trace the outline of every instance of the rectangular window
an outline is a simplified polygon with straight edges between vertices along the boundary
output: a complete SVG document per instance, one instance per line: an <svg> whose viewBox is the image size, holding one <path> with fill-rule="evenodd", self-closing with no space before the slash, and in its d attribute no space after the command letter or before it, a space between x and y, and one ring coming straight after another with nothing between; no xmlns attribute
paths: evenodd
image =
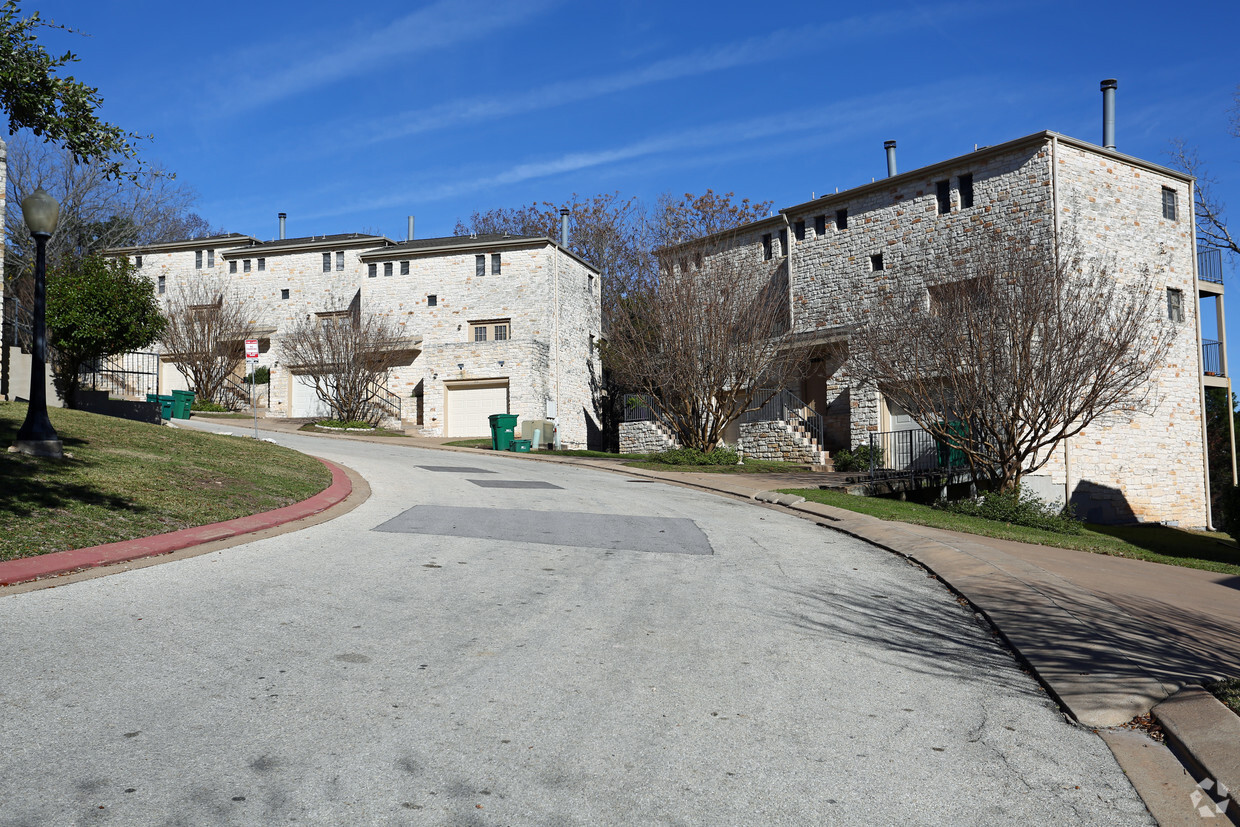
<svg viewBox="0 0 1240 827"><path fill-rule="evenodd" d="M879 271L884 270L884 266L883 255L880 253L869 256L870 266L872 271Z"/></svg>
<svg viewBox="0 0 1240 827"><path fill-rule="evenodd" d="M762 236L763 254L763 260L770 260L773 258L772 239L772 235L768 233Z"/></svg>
<svg viewBox="0 0 1240 827"><path fill-rule="evenodd" d="M1162 214L1164 219L1173 221L1177 220L1177 195L1175 190L1167 187L1162 187Z"/></svg>
<svg viewBox="0 0 1240 827"><path fill-rule="evenodd" d="M229 273L237 273L237 264L236 260L230 260L229 263Z"/></svg>
<svg viewBox="0 0 1240 827"><path fill-rule="evenodd" d="M281 289L280 296L281 300L288 300L290 296L290 289Z"/></svg>
<svg viewBox="0 0 1240 827"><path fill-rule="evenodd" d="M384 276L389 277L393 275L393 262L384 262Z"/></svg>
<svg viewBox="0 0 1240 827"><path fill-rule="evenodd" d="M214 268L214 250L207 250L207 268Z"/></svg>
<svg viewBox="0 0 1240 827"><path fill-rule="evenodd" d="M1183 310L1183 293L1180 289L1167 288L1167 309L1169 321L1180 323L1184 321Z"/></svg>
<svg viewBox="0 0 1240 827"><path fill-rule="evenodd" d="M135 268L142 268L143 259L144 258L140 255L135 256Z"/></svg>
<svg viewBox="0 0 1240 827"><path fill-rule="evenodd" d="M815 234L820 237L826 234L826 215L819 215L814 217Z"/></svg>
<svg viewBox="0 0 1240 827"><path fill-rule="evenodd" d="M511 326L509 319L483 322L471 322L470 325L472 341L477 342L495 341L497 342L510 340Z"/></svg>
<svg viewBox="0 0 1240 827"><path fill-rule="evenodd" d="M428 307L433 307L437 306L437 294L429 294L427 297L427 303Z"/></svg>
<svg viewBox="0 0 1240 827"><path fill-rule="evenodd" d="M265 271L265 258L257 258L257 271Z"/></svg>
<svg viewBox="0 0 1240 827"><path fill-rule="evenodd" d="M835 225L837 231L843 231L848 229L848 212L847 208L837 209L835 215Z"/></svg>
<svg viewBox="0 0 1240 827"><path fill-rule="evenodd" d="M483 342L487 341L488 326L484 325L480 325L473 328L473 340L476 342Z"/></svg>
<svg viewBox="0 0 1240 827"><path fill-rule="evenodd" d="M342 271L345 269L345 255L343 251L338 251L335 253L336 263L336 271Z"/></svg>
<svg viewBox="0 0 1240 827"><path fill-rule="evenodd" d="M974 203L973 178L972 174L966 173L958 176L960 199L960 209L966 209L971 208Z"/></svg>
<svg viewBox="0 0 1240 827"><path fill-rule="evenodd" d="M410 271L410 262L406 260L400 262L400 275L408 275Z"/></svg>
<svg viewBox="0 0 1240 827"><path fill-rule="evenodd" d="M475 274L477 277L481 277L485 275L486 267L486 255L475 255Z"/></svg>
<svg viewBox="0 0 1240 827"><path fill-rule="evenodd" d="M158 293L163 295L166 291L166 276L160 275L158 278Z"/></svg>
<svg viewBox="0 0 1240 827"><path fill-rule="evenodd" d="M950 186L950 180L936 181L936 190L937 210L939 214L945 214L950 213L951 209Z"/></svg>
<svg viewBox="0 0 1240 827"><path fill-rule="evenodd" d="M804 241L806 236L806 222L803 220L798 220L794 225L794 233L797 241Z"/></svg>
<svg viewBox="0 0 1240 827"><path fill-rule="evenodd" d="M243 272L251 272L251 260L247 259L243 261Z"/></svg>
<svg viewBox="0 0 1240 827"><path fill-rule="evenodd" d="M789 248L788 241L788 234L786 229L781 229L779 234L780 244L780 256L787 256Z"/></svg>
<svg viewBox="0 0 1240 827"><path fill-rule="evenodd" d="M195 269L202 269L203 263L203 251L199 250L200 251L195 251Z"/></svg>
<svg viewBox="0 0 1240 827"><path fill-rule="evenodd" d="M375 278L377 275L377 263L370 263L368 266L368 278Z"/></svg>
<svg viewBox="0 0 1240 827"><path fill-rule="evenodd" d="M323 272L331 272L331 253L322 253L322 268Z"/></svg>
<svg viewBox="0 0 1240 827"><path fill-rule="evenodd" d="M504 341L508 340L508 325L504 324L497 324L494 329L494 337L495 341Z"/></svg>
<svg viewBox="0 0 1240 827"><path fill-rule="evenodd" d="M501 275L501 254L491 254L491 273L494 275Z"/></svg>

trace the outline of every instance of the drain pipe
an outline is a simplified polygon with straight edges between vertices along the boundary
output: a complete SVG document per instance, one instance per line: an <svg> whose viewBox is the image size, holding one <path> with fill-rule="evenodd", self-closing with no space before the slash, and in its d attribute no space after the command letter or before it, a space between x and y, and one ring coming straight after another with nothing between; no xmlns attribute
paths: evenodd
<svg viewBox="0 0 1240 827"><path fill-rule="evenodd" d="M279 239L285 239L285 233L286 213L282 212L278 213L279 227Z"/></svg>
<svg viewBox="0 0 1240 827"><path fill-rule="evenodd" d="M887 165L887 176L892 177L897 174L896 151L897 142L894 140L888 140L884 142L884 147L886 151Z"/></svg>
<svg viewBox="0 0 1240 827"><path fill-rule="evenodd" d="M1103 93L1103 145L1105 149L1116 150L1115 133L1115 98L1117 86L1117 79L1106 79L1101 81L1100 88Z"/></svg>

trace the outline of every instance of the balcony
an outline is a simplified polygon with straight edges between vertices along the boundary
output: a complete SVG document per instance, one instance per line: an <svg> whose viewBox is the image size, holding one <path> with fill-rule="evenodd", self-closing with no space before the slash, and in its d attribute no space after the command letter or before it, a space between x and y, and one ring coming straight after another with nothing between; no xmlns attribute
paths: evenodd
<svg viewBox="0 0 1240 827"><path fill-rule="evenodd" d="M1225 370L1224 371L1222 344L1218 341L1212 340L1202 340L1202 366L1204 383L1209 386L1227 386Z"/></svg>
<svg viewBox="0 0 1240 827"><path fill-rule="evenodd" d="M1221 295L1223 291L1223 271L1221 250L1216 248L1207 248L1197 251L1197 277L1199 294L1210 295Z"/></svg>

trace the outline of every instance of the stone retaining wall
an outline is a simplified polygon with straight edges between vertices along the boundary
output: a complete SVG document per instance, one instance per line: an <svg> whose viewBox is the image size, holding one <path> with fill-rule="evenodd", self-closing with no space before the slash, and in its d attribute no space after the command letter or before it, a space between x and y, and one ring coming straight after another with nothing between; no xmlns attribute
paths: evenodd
<svg viewBox="0 0 1240 827"><path fill-rule="evenodd" d="M619 427L620 453L624 454L641 453L657 453L667 450L675 449L680 447L679 442L653 421L640 421L638 422L622 422Z"/></svg>

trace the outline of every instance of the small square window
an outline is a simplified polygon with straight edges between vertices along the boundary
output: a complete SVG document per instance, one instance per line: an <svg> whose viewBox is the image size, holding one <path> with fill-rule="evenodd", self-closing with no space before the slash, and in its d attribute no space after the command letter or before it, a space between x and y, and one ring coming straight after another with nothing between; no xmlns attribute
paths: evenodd
<svg viewBox="0 0 1240 827"><path fill-rule="evenodd" d="M847 208L837 209L835 215L835 225L837 231L843 231L848 229L848 212Z"/></svg>
<svg viewBox="0 0 1240 827"><path fill-rule="evenodd" d="M944 214L950 213L951 209L950 184L950 180L936 181L936 191L937 213Z"/></svg>
<svg viewBox="0 0 1240 827"><path fill-rule="evenodd" d="M437 294L429 294L427 297L427 303L428 307L433 307L437 306Z"/></svg>
<svg viewBox="0 0 1240 827"><path fill-rule="evenodd" d="M393 262L384 262L384 271L383 275L386 277L389 277L393 275Z"/></svg>
<svg viewBox="0 0 1240 827"><path fill-rule="evenodd" d="M157 280L158 286L158 293L163 295L166 291L166 276L160 275Z"/></svg>
<svg viewBox="0 0 1240 827"><path fill-rule="evenodd" d="M1169 321L1179 323L1184 321L1183 308L1183 294L1181 290L1172 288L1167 288L1167 309Z"/></svg>
<svg viewBox="0 0 1240 827"><path fill-rule="evenodd" d="M237 273L237 261L232 259L229 263L229 273Z"/></svg>
<svg viewBox="0 0 1240 827"><path fill-rule="evenodd" d="M265 258L257 258L257 271L265 271Z"/></svg>
<svg viewBox="0 0 1240 827"><path fill-rule="evenodd" d="M338 251L335 253L336 263L336 271L342 271L345 269L345 257L343 251Z"/></svg>
<svg viewBox="0 0 1240 827"><path fill-rule="evenodd" d="M207 250L207 268L214 268L214 250Z"/></svg>
<svg viewBox="0 0 1240 827"><path fill-rule="evenodd" d="M958 175L960 199L960 209L966 209L971 208L974 204L973 175L968 173Z"/></svg>
<svg viewBox="0 0 1240 827"><path fill-rule="evenodd" d="M1162 214L1164 219L1175 221L1177 220L1177 194L1175 190L1167 187L1162 187Z"/></svg>
<svg viewBox="0 0 1240 827"><path fill-rule="evenodd" d="M494 332L494 341L504 341L508 340L508 325L504 324L495 325Z"/></svg>
<svg viewBox="0 0 1240 827"><path fill-rule="evenodd" d="M243 260L243 272L251 272L251 260L247 259L248 260Z"/></svg>
<svg viewBox="0 0 1240 827"><path fill-rule="evenodd" d="M794 233L797 241L804 241L806 236L806 222L803 220L798 220L794 225Z"/></svg>
<svg viewBox="0 0 1240 827"><path fill-rule="evenodd" d="M501 275L501 254L491 254L491 274L496 275Z"/></svg>
<svg viewBox="0 0 1240 827"><path fill-rule="evenodd" d="M331 253L322 253L322 266L323 272L331 272Z"/></svg>
<svg viewBox="0 0 1240 827"><path fill-rule="evenodd" d="M771 260L773 257L773 237L770 233L762 235L763 256L763 260Z"/></svg>
<svg viewBox="0 0 1240 827"><path fill-rule="evenodd" d="M826 215L819 215L814 217L815 234L818 236L823 236L826 232Z"/></svg>
<svg viewBox="0 0 1240 827"><path fill-rule="evenodd" d="M368 278L375 278L377 275L377 263L370 263L368 266Z"/></svg>
<svg viewBox="0 0 1240 827"><path fill-rule="evenodd" d="M488 329L486 325L474 326L473 335L473 340L476 342L483 342L487 341L487 335Z"/></svg>
<svg viewBox="0 0 1240 827"><path fill-rule="evenodd" d="M288 300L290 297L290 289L281 289L280 296L281 300Z"/></svg>
<svg viewBox="0 0 1240 827"><path fill-rule="evenodd" d="M143 258L140 254L135 257L135 268L142 268Z"/></svg>
<svg viewBox="0 0 1240 827"><path fill-rule="evenodd" d="M475 276L480 277L484 276L486 271L486 255L475 255Z"/></svg>
<svg viewBox="0 0 1240 827"><path fill-rule="evenodd" d="M871 271L880 271L884 270L884 264L883 255L880 253L869 256L870 265Z"/></svg>
<svg viewBox="0 0 1240 827"><path fill-rule="evenodd" d="M199 250L200 251L195 251L195 269L202 269L203 263L203 251Z"/></svg>
<svg viewBox="0 0 1240 827"><path fill-rule="evenodd" d="M408 275L410 271L410 262L407 260L400 262L400 275Z"/></svg>

